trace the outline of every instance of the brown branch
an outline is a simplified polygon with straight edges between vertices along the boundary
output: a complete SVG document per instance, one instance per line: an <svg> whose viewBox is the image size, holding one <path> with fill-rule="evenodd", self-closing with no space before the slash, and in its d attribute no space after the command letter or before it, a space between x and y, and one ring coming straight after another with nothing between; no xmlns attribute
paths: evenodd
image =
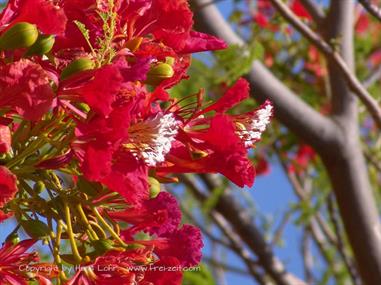
<svg viewBox="0 0 381 285"><path fill-rule="evenodd" d="M371 3L371 0L358 0L365 9L366 10L378 20L381 21L381 8L380 8L375 5Z"/></svg>
<svg viewBox="0 0 381 285"><path fill-rule="evenodd" d="M367 108L379 129L381 129L381 110L379 104L368 92L357 78L337 51L321 37L317 34L301 21L298 18L281 0L269 0L284 18L296 29L312 43L338 67L346 79L352 91L357 95L360 100Z"/></svg>

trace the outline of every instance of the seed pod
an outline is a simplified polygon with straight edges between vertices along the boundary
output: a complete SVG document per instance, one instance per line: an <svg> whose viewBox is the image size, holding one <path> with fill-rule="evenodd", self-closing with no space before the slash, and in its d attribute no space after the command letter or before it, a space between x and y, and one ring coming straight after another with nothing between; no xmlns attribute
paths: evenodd
<svg viewBox="0 0 381 285"><path fill-rule="evenodd" d="M44 35L40 34L37 40L27 51L25 55L27 56L36 55L42 55L48 53L52 48L54 44L55 40L54 35Z"/></svg>
<svg viewBox="0 0 381 285"><path fill-rule="evenodd" d="M19 48L26 48L32 46L36 41L38 37L38 31L36 25L31 24L26 22L20 22L15 24L1 35L0 40L0 50L13 50Z"/></svg>
<svg viewBox="0 0 381 285"><path fill-rule="evenodd" d="M152 67L151 68L147 74L147 78L146 83L154 86L159 85L162 81L170 78L174 75L174 71L170 64L164 63L160 63L158 64L157 64Z"/></svg>
<svg viewBox="0 0 381 285"><path fill-rule="evenodd" d="M85 57L83 58L82 58L75 60L68 65L62 72L60 78L62 80L68 79L68 78L77 73L82 71L89 70L93 69L95 66L94 62L90 59Z"/></svg>

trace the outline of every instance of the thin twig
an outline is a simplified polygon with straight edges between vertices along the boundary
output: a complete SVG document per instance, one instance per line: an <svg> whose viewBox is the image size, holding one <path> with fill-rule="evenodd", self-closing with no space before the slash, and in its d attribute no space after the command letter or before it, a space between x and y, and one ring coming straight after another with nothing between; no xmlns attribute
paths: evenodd
<svg viewBox="0 0 381 285"><path fill-rule="evenodd" d="M309 241L309 237L310 235L308 231L303 232L301 248L303 259L304 270L306 281L309 285L311 285L315 283L314 277L313 274L314 261L312 255L310 246Z"/></svg>
<svg viewBox="0 0 381 285"><path fill-rule="evenodd" d="M340 69L349 85L350 88L367 108L374 120L378 128L381 129L381 110L377 101L372 97L353 73L338 52L320 36L301 21L298 18L281 0L270 0L273 5L288 22L303 35L325 55Z"/></svg>
<svg viewBox="0 0 381 285"><path fill-rule="evenodd" d="M277 244L281 239L283 235L283 233L289 220L290 219L292 214L292 210L288 210L284 215L278 227L275 231L273 238L270 243L273 246Z"/></svg>

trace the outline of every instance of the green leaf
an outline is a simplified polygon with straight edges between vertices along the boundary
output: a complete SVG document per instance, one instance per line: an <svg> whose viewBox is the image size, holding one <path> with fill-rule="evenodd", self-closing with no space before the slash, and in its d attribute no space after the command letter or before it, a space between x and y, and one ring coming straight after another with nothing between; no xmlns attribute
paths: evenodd
<svg viewBox="0 0 381 285"><path fill-rule="evenodd" d="M50 228L44 223L42 221L36 220L22 220L20 224L28 235L32 238L37 239L42 239L48 237L50 232Z"/></svg>
<svg viewBox="0 0 381 285"><path fill-rule="evenodd" d="M199 266L200 270L194 271L185 271L183 277L183 281L182 285L214 285L216 284L212 275L208 268L204 265L202 264Z"/></svg>
<svg viewBox="0 0 381 285"><path fill-rule="evenodd" d="M224 75L216 77L216 83L220 83L225 82L230 85L237 80L237 79L250 71L253 61L264 57L264 49L262 45L256 42L257 43L250 43L244 46L238 45L232 45L228 48L224 50L215 52L215 56L217 61L214 67L216 71L224 70Z"/></svg>

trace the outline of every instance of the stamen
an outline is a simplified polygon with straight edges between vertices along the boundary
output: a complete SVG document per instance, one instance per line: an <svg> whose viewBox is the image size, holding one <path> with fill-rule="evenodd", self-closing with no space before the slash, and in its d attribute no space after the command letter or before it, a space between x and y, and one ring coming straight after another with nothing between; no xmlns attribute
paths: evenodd
<svg viewBox="0 0 381 285"><path fill-rule="evenodd" d="M259 141L263 132L265 131L267 126L270 122L273 112L273 107L270 103L266 103L262 105L259 109L249 115L238 116L234 118L236 126L236 131L238 136L244 141L245 147L249 148L253 146L255 142Z"/></svg>
<svg viewBox="0 0 381 285"><path fill-rule="evenodd" d="M165 161L165 155L170 151L172 143L178 133L179 123L174 117L172 113L164 114L160 113L154 117L132 125L129 129L129 141L123 145L137 157L143 160L148 166L156 166L156 164Z"/></svg>

